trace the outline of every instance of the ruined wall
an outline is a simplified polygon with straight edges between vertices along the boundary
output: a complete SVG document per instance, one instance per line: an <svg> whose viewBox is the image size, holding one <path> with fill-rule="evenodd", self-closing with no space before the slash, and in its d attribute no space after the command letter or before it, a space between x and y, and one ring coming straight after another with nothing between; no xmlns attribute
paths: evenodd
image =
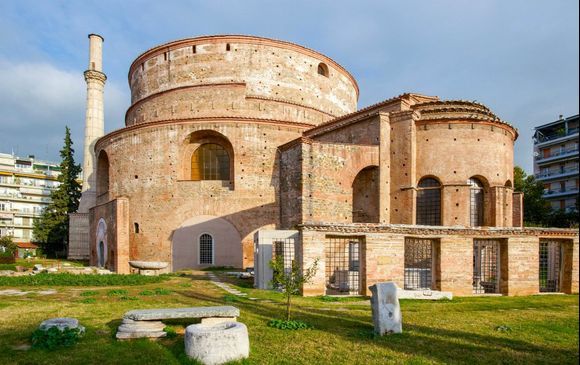
<svg viewBox="0 0 580 365"><path fill-rule="evenodd" d="M284 229L292 229L302 222L303 185L302 158L303 143L299 140L286 148L281 149L279 153L280 157L280 226Z"/></svg>
<svg viewBox="0 0 580 365"><path fill-rule="evenodd" d="M456 296L467 296L474 295L473 281L474 239L492 239L500 242L499 255L499 292L504 295L529 295L539 293L539 245L540 239L558 240L562 242L563 259L561 293L578 293L578 231L571 229L528 229L498 228L494 229L442 227L438 229L401 225L394 226L390 225L322 224L318 225L306 224L301 229L302 245L298 246L300 251L298 256L303 262L304 268L319 258L319 270L313 281L304 286L304 295L322 295L326 294L327 264L329 258L326 248L328 244L328 237L361 237L364 243L360 258L365 262L360 266L361 288L361 295L371 295L367 287L379 282L394 281L400 287L404 287L405 265L405 237L432 239L436 242L432 261L433 289L452 292Z"/></svg>
<svg viewBox="0 0 580 365"><path fill-rule="evenodd" d="M378 166L378 146L321 143L314 141L308 144L303 144L302 162L302 222L341 222L350 223L353 219L353 183L358 173L363 169L370 166Z"/></svg>
<svg viewBox="0 0 580 365"><path fill-rule="evenodd" d="M139 56L131 66L129 77L133 105L125 116L127 125L171 118L176 119L226 115L240 117L253 117L306 122L315 125L337 116L355 111L358 95L358 87L355 80L345 69L329 58L319 53L292 43L251 36L212 36L180 40L156 47ZM318 74L319 63L324 64L327 75Z"/></svg>
<svg viewBox="0 0 580 365"><path fill-rule="evenodd" d="M129 239L129 201L125 198L120 198L104 204L98 205L89 210L90 228L89 238L90 262L90 266L98 266L97 243L97 227L101 219L106 223L106 240L107 258L105 262L105 268L121 274L130 274L130 268L129 264L131 247Z"/></svg>

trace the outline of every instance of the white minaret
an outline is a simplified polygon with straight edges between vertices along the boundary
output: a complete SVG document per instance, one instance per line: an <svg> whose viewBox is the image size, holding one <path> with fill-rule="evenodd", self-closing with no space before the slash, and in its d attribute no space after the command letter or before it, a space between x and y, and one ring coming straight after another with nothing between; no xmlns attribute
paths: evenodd
<svg viewBox="0 0 580 365"><path fill-rule="evenodd" d="M88 68L84 73L85 80L87 84L87 93L84 146L82 195L80 201L78 213L88 213L88 209L96 205L96 159L94 151L94 147L97 140L104 135L104 88L106 80L106 76L102 71L102 47L104 39L100 35L94 34L89 34L89 63Z"/></svg>

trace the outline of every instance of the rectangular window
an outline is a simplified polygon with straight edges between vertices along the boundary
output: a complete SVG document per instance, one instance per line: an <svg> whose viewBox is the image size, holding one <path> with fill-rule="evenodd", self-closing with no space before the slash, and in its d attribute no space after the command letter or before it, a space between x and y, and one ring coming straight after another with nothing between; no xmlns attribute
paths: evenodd
<svg viewBox="0 0 580 365"><path fill-rule="evenodd" d="M561 249L561 245L559 241L551 240L540 240L539 253L539 276L540 292L560 292L560 280L561 256L562 258Z"/></svg>
<svg viewBox="0 0 580 365"><path fill-rule="evenodd" d="M362 251L361 248L361 238L357 237L331 236L327 236L326 241L325 253L326 261L325 273L326 279L326 295L360 295L361 291L361 276L362 269L360 264Z"/></svg>
<svg viewBox="0 0 580 365"><path fill-rule="evenodd" d="M491 239L475 239L473 247L473 289L475 294L499 293L499 277L500 241Z"/></svg>
<svg viewBox="0 0 580 365"><path fill-rule="evenodd" d="M433 255L433 251L435 240L431 239L411 238L405 238L404 253L404 289L411 290L419 290L432 289Z"/></svg>

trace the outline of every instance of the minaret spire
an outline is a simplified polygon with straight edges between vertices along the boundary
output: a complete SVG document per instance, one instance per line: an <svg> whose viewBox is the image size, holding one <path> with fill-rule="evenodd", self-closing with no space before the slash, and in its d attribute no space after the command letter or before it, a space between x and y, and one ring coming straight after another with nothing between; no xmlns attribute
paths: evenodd
<svg viewBox="0 0 580 365"><path fill-rule="evenodd" d="M96 205L96 159L94 151L94 147L97 140L104 135L104 88L106 80L106 76L102 71L102 49L104 40L102 36L95 34L89 34L89 61L88 68L84 73L85 80L87 84L87 93L84 146L82 195L78 211L80 213L87 213L90 208Z"/></svg>

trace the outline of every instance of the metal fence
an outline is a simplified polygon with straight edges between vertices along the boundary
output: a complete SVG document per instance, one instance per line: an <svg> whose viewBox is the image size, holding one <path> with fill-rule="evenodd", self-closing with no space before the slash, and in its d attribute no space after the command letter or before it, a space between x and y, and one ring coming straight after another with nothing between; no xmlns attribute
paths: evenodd
<svg viewBox="0 0 580 365"><path fill-rule="evenodd" d="M560 292L560 284L561 262L562 255L561 253L562 247L560 242L555 240L540 240L539 253L539 280L540 292Z"/></svg>
<svg viewBox="0 0 580 365"><path fill-rule="evenodd" d="M500 257L500 240L484 239L475 239L473 249L473 290L475 294L499 293Z"/></svg>
<svg viewBox="0 0 580 365"><path fill-rule="evenodd" d="M405 238L404 251L404 288L410 290L421 290L432 289L433 254L433 250L435 242L433 239L413 238Z"/></svg>
<svg viewBox="0 0 580 365"><path fill-rule="evenodd" d="M273 240L273 244L272 259L282 258L284 266L284 270L287 272L291 271L292 267L292 263L295 258L295 243L294 238L286 238L284 239L277 239Z"/></svg>
<svg viewBox="0 0 580 365"><path fill-rule="evenodd" d="M326 295L359 295L361 290L361 255L362 251L361 246L362 245L361 238L357 237L328 236L326 239L325 255L326 259Z"/></svg>

